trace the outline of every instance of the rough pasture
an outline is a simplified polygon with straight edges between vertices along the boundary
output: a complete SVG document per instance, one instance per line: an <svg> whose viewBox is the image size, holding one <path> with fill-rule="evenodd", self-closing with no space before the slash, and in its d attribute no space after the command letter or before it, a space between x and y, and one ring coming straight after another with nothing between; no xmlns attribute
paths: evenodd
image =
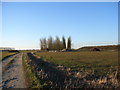
<svg viewBox="0 0 120 90"><path fill-rule="evenodd" d="M86 87L90 88L97 87L95 88L101 87L99 88L110 87L118 87L117 70L116 72L117 66L117 52L86 52L82 53L74 52L41 52L37 53L34 53L37 55L34 55L29 53L28 55L29 59L29 63L32 67L37 76L43 85L45 82L46 86L46 87L53 88L59 87L60 88L79 88Z"/></svg>

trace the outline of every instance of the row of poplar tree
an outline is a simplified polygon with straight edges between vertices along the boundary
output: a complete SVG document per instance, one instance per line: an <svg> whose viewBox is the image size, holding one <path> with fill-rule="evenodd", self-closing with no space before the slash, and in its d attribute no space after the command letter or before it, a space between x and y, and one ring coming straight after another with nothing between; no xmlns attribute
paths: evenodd
<svg viewBox="0 0 120 90"><path fill-rule="evenodd" d="M67 49L71 49L71 37L69 36L67 41L67 45L66 43L66 40L64 36L63 36L61 41L60 39L57 35L55 41L51 36L47 39L45 38L41 38L40 40L40 44L41 50L60 50Z"/></svg>

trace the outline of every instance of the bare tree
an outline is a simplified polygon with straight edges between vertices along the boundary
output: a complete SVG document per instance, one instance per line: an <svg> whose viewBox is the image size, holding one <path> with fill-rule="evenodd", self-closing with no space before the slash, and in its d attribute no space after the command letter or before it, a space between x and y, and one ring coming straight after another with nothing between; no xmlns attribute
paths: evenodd
<svg viewBox="0 0 120 90"><path fill-rule="evenodd" d="M55 39L53 42L53 50L57 50L57 46L56 41Z"/></svg>
<svg viewBox="0 0 120 90"><path fill-rule="evenodd" d="M66 41L64 35L62 38L62 49L66 49Z"/></svg>
<svg viewBox="0 0 120 90"><path fill-rule="evenodd" d="M48 39L48 48L49 50L53 50L53 38L50 36Z"/></svg>
<svg viewBox="0 0 120 90"><path fill-rule="evenodd" d="M61 42L59 37L57 35L56 37L55 44L56 42L55 46L56 44L56 50L60 50L61 48Z"/></svg>
<svg viewBox="0 0 120 90"><path fill-rule="evenodd" d="M40 39L40 48L42 51L44 47L43 46L43 41L44 40Z"/></svg>
<svg viewBox="0 0 120 90"><path fill-rule="evenodd" d="M62 38L62 42L58 36L57 35L55 40L52 40L54 39L50 36L47 41L46 38L44 38L40 39L40 46L41 50L59 50L66 49L66 41L64 35ZM71 49L71 37L68 38L67 49Z"/></svg>
<svg viewBox="0 0 120 90"><path fill-rule="evenodd" d="M71 41L72 43L71 38L69 35L68 40L67 49L71 49Z"/></svg>
<svg viewBox="0 0 120 90"><path fill-rule="evenodd" d="M47 43L46 38L43 38L43 45L45 51L47 48Z"/></svg>

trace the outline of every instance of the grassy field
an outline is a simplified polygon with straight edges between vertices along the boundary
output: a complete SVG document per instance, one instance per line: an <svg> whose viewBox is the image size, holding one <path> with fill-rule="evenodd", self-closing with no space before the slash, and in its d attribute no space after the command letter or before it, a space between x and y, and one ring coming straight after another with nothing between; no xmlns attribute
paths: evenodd
<svg viewBox="0 0 120 90"><path fill-rule="evenodd" d="M97 48L101 50L99 51L118 51L118 47L120 47L120 45L108 45L106 46L87 46L77 49L77 51L89 51L93 48Z"/></svg>
<svg viewBox="0 0 120 90"><path fill-rule="evenodd" d="M106 76L104 75L111 74L115 73L118 65L117 66L118 62L118 52L116 51L102 51L100 52L36 52L35 54L46 60L55 64L65 66L65 67L69 67L74 70L82 70L90 72L94 72L94 74L101 75Z"/></svg>
<svg viewBox="0 0 120 90"><path fill-rule="evenodd" d="M10 52L6 51L4 52L0 52L0 60L2 60L14 54L16 54L16 52Z"/></svg>
<svg viewBox="0 0 120 90"><path fill-rule="evenodd" d="M22 58L22 59L24 70L25 75L27 83L27 87L30 88L40 88L41 86L40 82L35 75L35 73L33 73L33 71L31 67L28 63L28 59L26 55L24 54Z"/></svg>

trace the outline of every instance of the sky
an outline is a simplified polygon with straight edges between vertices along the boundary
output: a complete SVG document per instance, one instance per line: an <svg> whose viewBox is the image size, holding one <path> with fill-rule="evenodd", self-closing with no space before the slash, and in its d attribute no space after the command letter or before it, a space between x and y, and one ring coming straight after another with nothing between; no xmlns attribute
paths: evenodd
<svg viewBox="0 0 120 90"><path fill-rule="evenodd" d="M7 47L13 47L17 49L22 49L39 48L39 42L40 38L52 36L54 39L57 35L58 36L60 37L65 36L66 40L70 35L72 39L72 48L78 48L83 46L104 45L111 45L118 44L118 3L116 2L3 2L2 5L2 45L0 42L0 46Z"/></svg>
<svg viewBox="0 0 120 90"><path fill-rule="evenodd" d="M0 0L3 2L118 2L120 0Z"/></svg>

